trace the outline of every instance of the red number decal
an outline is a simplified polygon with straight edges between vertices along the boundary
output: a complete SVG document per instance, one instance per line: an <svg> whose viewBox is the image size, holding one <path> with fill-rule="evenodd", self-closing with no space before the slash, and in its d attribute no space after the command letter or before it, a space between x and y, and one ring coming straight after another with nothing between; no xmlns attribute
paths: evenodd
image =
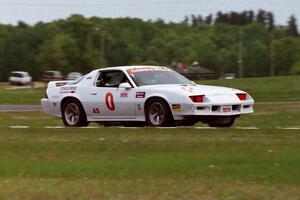
<svg viewBox="0 0 300 200"><path fill-rule="evenodd" d="M106 106L109 110L114 111L115 109L114 101L113 96L113 94L109 92L109 93L106 94L105 99Z"/></svg>

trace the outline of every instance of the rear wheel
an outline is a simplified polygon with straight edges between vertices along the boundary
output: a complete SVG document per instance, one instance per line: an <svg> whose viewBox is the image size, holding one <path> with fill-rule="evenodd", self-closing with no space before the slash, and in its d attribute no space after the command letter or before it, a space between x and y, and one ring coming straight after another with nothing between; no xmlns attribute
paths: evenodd
<svg viewBox="0 0 300 200"><path fill-rule="evenodd" d="M70 99L65 102L62 107L62 116L63 122L66 127L81 127L88 126L89 123L87 122L86 115L82 106L79 102L79 101L72 99Z"/></svg>
<svg viewBox="0 0 300 200"><path fill-rule="evenodd" d="M233 116L229 116L231 117L224 117L218 118L213 120L208 123L210 127L223 127L225 128L230 127L234 124L235 120L235 117Z"/></svg>
<svg viewBox="0 0 300 200"><path fill-rule="evenodd" d="M146 121L149 126L154 127L164 127L173 126L174 122L173 117L168 104L163 100L158 98L156 98L151 100L148 102L145 109Z"/></svg>

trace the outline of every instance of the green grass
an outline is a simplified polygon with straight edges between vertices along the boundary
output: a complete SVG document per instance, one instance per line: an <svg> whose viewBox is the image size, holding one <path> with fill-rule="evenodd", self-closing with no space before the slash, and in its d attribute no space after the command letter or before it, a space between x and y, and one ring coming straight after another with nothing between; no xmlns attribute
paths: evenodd
<svg viewBox="0 0 300 200"><path fill-rule="evenodd" d="M44 97L45 92L45 88L25 89L18 89L10 90L12 89L7 89L8 86L6 85L0 85L0 104L40 104L40 99Z"/></svg>
<svg viewBox="0 0 300 200"><path fill-rule="evenodd" d="M273 199L299 199L300 193L300 130L280 130L275 127L300 127L299 121L300 115L300 104L283 103L285 104L260 104L256 105L254 114L239 118L234 126L256 126L261 130L241 130L233 128L227 129L192 129L188 128L172 129L153 129L149 128L133 129L108 128L100 127L96 129L47 129L43 126L62 126L61 120L53 118L41 112L0 112L0 199L130 199ZM26 129L8 129L8 125L25 125L31 127Z"/></svg>
<svg viewBox="0 0 300 200"><path fill-rule="evenodd" d="M257 101L300 101L300 86L299 88L300 80L300 76L283 76L281 77L270 77L252 78L248 78L228 80L219 80L199 81L196 83L203 84L214 85L231 87L243 90L247 92Z"/></svg>
<svg viewBox="0 0 300 200"><path fill-rule="evenodd" d="M300 176L299 172L300 164L300 131L265 130L258 133L254 130L237 130L231 129L223 130L167 129L120 129L112 128L90 129L42 129L38 128L19 130L19 129L1 129L0 137L0 198L5 199L20 199L27 197L31 199L96 199L100 198L111 199L195 199L201 198L226 199L282 199L283 195L286 199L299 198Z"/></svg>

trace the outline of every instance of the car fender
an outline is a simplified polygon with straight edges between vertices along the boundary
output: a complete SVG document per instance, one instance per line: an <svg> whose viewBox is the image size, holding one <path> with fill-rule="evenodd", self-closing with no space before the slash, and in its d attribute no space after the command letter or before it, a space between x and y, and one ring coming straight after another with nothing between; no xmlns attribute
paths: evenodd
<svg viewBox="0 0 300 200"><path fill-rule="evenodd" d="M79 95L67 95L63 97L62 98L59 102L59 106L61 114L62 114L62 109L63 109L62 107L64 102L68 99L72 99L76 100L80 103L83 108L84 108L84 107L81 100L80 99ZM85 110L84 111L85 113Z"/></svg>
<svg viewBox="0 0 300 200"><path fill-rule="evenodd" d="M146 107L146 103L149 99L154 98L160 98L166 101L169 106L169 108L173 116L172 107L172 102L168 96L168 95L162 93L156 92L154 93L153 93L148 96L147 97L144 103L144 111Z"/></svg>

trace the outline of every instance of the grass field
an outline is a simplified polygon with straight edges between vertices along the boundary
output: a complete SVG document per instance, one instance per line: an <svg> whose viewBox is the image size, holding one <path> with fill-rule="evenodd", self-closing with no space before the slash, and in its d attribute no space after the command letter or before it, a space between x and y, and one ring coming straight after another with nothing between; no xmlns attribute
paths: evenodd
<svg viewBox="0 0 300 200"><path fill-rule="evenodd" d="M123 129L111 128L89 129L36 129L1 129L0 148L1 152L0 159L0 199L7 199L250 199L298 199L300 195L300 148L300 135L298 131L265 130L258 133L254 130L207 130L203 131L192 129Z"/></svg>
<svg viewBox="0 0 300 200"><path fill-rule="evenodd" d="M141 128L137 129L124 129L117 127L106 128L100 127L95 123L90 125L91 129L73 129L61 128L63 124L60 119L54 118L42 112L0 112L0 200L12 200L35 199L39 200L66 199L77 199L81 200L90 199L181 199L196 200L200 199L251 200L271 199L273 200L300 199L300 102L288 102L300 100L299 77L257 78L226 80L200 81L204 84L220 85L238 88L249 92L259 103L255 103L255 113L238 119L233 127L228 129L198 129L188 128L164 129ZM44 94L44 89L6 90L4 86L0 86L0 104L38 104L40 99ZM206 125L200 123L195 126L202 127Z"/></svg>
<svg viewBox="0 0 300 200"><path fill-rule="evenodd" d="M45 88L25 89L6 89L10 86L6 85L0 85L0 104L40 104L40 99L44 97L45 92Z"/></svg>
<svg viewBox="0 0 300 200"><path fill-rule="evenodd" d="M146 128L134 129L108 128L100 127L96 124L90 125L98 128L86 129L68 129L44 128L48 126L62 126L61 120L53 118L41 112L0 112L0 199L147 199L243 199L247 200L260 199L300 199L300 130L286 130L277 128L300 127L299 121L300 115L300 103L293 104L288 102L279 104L259 104L255 106L256 113L238 119L234 127L229 129L193 129L189 128L167 129L156 129ZM258 127L260 130L241 130L237 127ZM14 125L29 126L28 128L7 128Z"/></svg>
<svg viewBox="0 0 300 200"><path fill-rule="evenodd" d="M300 76L285 76L283 77L273 77L253 78L249 78L229 80L219 80L199 81L196 83L202 84L217 85L231 87L239 89L244 90L253 96L256 101L300 101ZM45 93L45 88L29 89L7 90L7 85L0 85L0 104L39 104L41 99Z"/></svg>

